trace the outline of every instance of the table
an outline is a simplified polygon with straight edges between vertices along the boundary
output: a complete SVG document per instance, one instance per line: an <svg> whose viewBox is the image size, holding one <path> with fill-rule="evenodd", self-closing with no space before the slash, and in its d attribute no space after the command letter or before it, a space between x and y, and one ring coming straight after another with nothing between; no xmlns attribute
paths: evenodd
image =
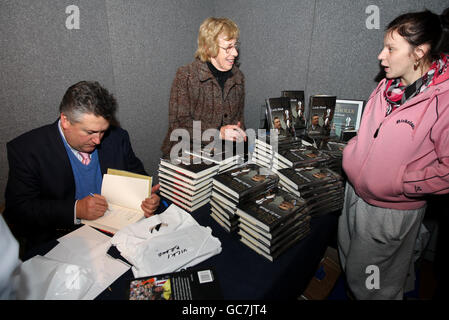
<svg viewBox="0 0 449 320"><path fill-rule="evenodd" d="M295 299L305 290L317 267L325 251L336 231L338 218L334 213L311 218L311 231L308 235L271 262L240 242L239 235L226 232L217 222L210 217L210 205L206 205L191 214L200 225L209 226L212 230L212 235L216 237L221 241L222 247L221 253L199 264L194 267L213 267L219 282L224 300L237 300L268 299L272 300L287 299ZM128 271L111 286L111 290L105 290L97 299L117 299L116 292L125 293L126 287L120 287L120 281L126 278L133 278L132 272Z"/></svg>
<svg viewBox="0 0 449 320"><path fill-rule="evenodd" d="M272 262L258 254L241 242L239 234L230 234L225 231L204 210L193 215L201 225L210 226L213 231L213 235L219 238L222 244L222 253L201 263L200 266L212 265L215 269L221 286L224 299L296 299L306 288L310 280L313 276L322 257L337 227L337 216L333 214L328 214L311 219L311 233L288 249Z"/></svg>
<svg viewBox="0 0 449 320"><path fill-rule="evenodd" d="M239 235L226 232L217 222L210 217L210 206L209 203L191 214L201 226L209 226L212 230L212 235L216 237L221 241L222 249L221 253L199 264L194 267L213 267L219 282L224 300L276 300L295 299L305 290L317 267L325 251L336 231L338 216L334 213L311 218L311 231L306 237L288 249L272 262L261 256L239 241ZM128 280L134 278L131 270L128 270L107 289L100 294L96 300L126 299ZM35 254L44 255L56 245L57 240L40 248Z"/></svg>

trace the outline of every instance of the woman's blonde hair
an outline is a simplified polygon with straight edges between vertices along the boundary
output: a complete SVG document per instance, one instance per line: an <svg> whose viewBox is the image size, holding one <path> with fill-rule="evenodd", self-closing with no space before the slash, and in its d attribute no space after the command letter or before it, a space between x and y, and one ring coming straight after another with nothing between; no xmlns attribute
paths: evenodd
<svg viewBox="0 0 449 320"><path fill-rule="evenodd" d="M202 23L199 29L198 40L198 48L195 54L195 58L197 58L204 62L209 61L211 57L217 57L219 49L218 44L218 36L223 34L226 38L226 40L237 39L239 38L239 29L237 25L231 20L227 18L221 18L209 17Z"/></svg>

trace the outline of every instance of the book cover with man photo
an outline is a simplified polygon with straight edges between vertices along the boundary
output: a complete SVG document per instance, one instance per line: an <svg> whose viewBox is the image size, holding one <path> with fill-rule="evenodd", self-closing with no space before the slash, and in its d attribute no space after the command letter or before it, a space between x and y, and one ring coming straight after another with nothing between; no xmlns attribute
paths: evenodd
<svg viewBox="0 0 449 320"><path fill-rule="evenodd" d="M291 168L307 166L319 166L325 163L330 160L330 156L311 146L304 146L296 147L294 146L288 149L283 149L278 152L274 154L274 158L284 163Z"/></svg>
<svg viewBox="0 0 449 320"><path fill-rule="evenodd" d="M267 115L269 119L270 129L276 130L280 139L295 136L295 129L293 121L293 114L292 116L290 97L278 97L276 98L272 98L266 99Z"/></svg>
<svg viewBox="0 0 449 320"><path fill-rule="evenodd" d="M323 186L333 182L341 181L343 179L341 175L327 168L321 168L306 167L302 168L297 168L295 169L289 168L278 170L277 172L281 179L289 185L296 190L300 190L304 188L308 188L312 187Z"/></svg>
<svg viewBox="0 0 449 320"><path fill-rule="evenodd" d="M217 187L225 192L235 199L241 199L247 196L251 193L262 190L277 183L280 178L270 170L255 164L246 164L246 165L233 169L217 175L213 178L213 182Z"/></svg>
<svg viewBox="0 0 449 320"><path fill-rule="evenodd" d="M334 114L336 102L336 96L324 95L310 95L309 106L308 133L309 135L313 135L330 136Z"/></svg>
<svg viewBox="0 0 449 320"><path fill-rule="evenodd" d="M305 208L307 202L303 199L295 196L286 191L279 188L273 188L237 206L237 215L269 232L272 230L283 221L291 216L296 214Z"/></svg>

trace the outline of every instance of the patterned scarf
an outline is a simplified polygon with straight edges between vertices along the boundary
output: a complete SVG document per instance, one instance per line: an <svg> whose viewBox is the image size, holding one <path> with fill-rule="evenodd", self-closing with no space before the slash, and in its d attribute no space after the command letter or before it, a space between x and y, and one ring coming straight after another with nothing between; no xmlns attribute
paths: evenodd
<svg viewBox="0 0 449 320"><path fill-rule="evenodd" d="M412 84L408 86L401 84L400 78L392 79L387 81L384 93L384 96L388 105L386 115L387 116L407 101L432 86L437 78L446 71L449 65L449 55L441 54L441 58L433 62L428 72Z"/></svg>

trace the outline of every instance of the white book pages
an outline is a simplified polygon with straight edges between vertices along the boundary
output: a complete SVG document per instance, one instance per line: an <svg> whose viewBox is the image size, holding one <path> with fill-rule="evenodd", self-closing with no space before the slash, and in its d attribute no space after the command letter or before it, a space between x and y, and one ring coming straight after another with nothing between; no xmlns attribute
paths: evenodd
<svg viewBox="0 0 449 320"><path fill-rule="evenodd" d="M137 178L121 176L110 174L104 174L103 178L101 194L105 197L108 203L127 208L141 211L140 207L143 200L148 197L149 184L149 180Z"/></svg>

